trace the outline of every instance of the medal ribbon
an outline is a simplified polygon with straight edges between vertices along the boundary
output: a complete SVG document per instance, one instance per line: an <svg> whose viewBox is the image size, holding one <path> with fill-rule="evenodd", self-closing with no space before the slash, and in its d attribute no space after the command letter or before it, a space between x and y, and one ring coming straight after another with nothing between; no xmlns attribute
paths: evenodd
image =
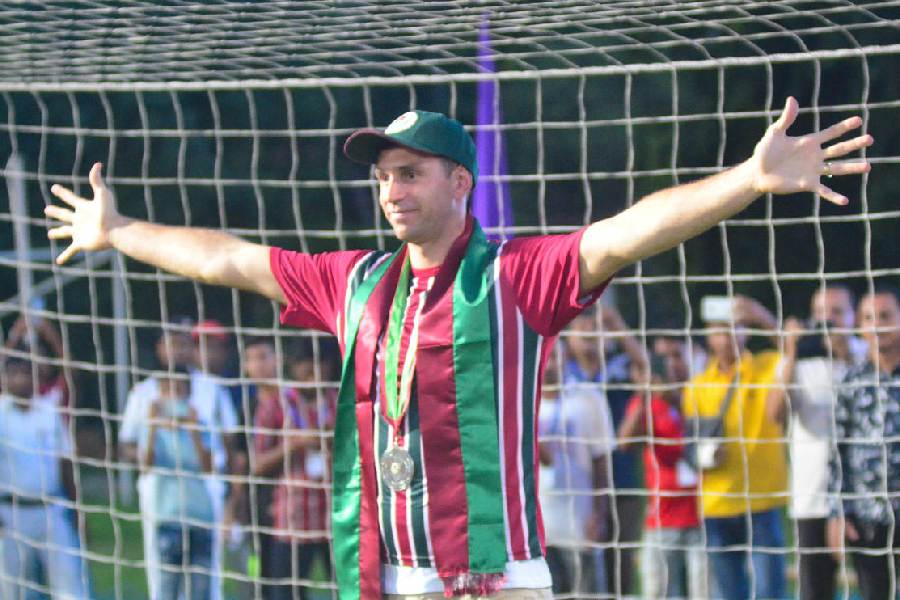
<svg viewBox="0 0 900 600"><path fill-rule="evenodd" d="M394 446L402 446L401 425L409 407L415 368L418 343L418 320L415 320L409 341L408 348L401 368L399 356L405 313L409 300L410 276L411 266L408 258L402 268L391 306L385 354L385 397L386 401L383 405L382 414L392 427L394 434Z"/></svg>

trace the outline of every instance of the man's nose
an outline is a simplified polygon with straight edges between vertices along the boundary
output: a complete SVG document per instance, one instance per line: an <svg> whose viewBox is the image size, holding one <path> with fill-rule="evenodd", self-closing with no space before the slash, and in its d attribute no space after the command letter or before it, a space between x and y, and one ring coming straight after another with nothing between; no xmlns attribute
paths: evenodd
<svg viewBox="0 0 900 600"><path fill-rule="evenodd" d="M382 184L382 193L385 200L389 202L396 202L404 198L406 191L406 187L400 182L393 178L391 178Z"/></svg>

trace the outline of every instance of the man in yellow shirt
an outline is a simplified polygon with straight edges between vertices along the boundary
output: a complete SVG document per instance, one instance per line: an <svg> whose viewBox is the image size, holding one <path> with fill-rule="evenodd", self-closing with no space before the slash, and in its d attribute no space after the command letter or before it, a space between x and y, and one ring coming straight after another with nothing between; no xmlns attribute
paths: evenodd
<svg viewBox="0 0 900 600"><path fill-rule="evenodd" d="M787 483L785 450L781 425L769 419L766 413L766 397L775 378L779 357L777 352L765 351L754 354L746 349L746 327L774 330L775 318L760 304L746 297L736 297L729 303L731 314L704 314L708 329L707 340L710 356L706 370L691 381L683 396L684 417L716 417L730 394L730 400L724 414L724 439L716 466L700 470L701 507L715 586L726 600L744 600L752 598L785 598L785 557L778 550L784 546L780 509L785 505ZM693 435L692 428L687 426L688 435Z"/></svg>

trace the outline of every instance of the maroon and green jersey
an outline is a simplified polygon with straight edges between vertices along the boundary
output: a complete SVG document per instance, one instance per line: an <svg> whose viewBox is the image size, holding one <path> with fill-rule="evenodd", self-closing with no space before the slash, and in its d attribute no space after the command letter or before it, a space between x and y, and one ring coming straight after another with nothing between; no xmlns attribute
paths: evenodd
<svg viewBox="0 0 900 600"><path fill-rule="evenodd" d="M335 435L334 543L341 598L377 596L381 564L435 569L443 580L461 575L503 573L507 562L527 560L543 556L543 528L538 499L536 430L543 366L559 331L602 292L602 287L586 297L579 298L579 246L583 230L567 235L518 238L499 245L488 242L471 218L440 269L413 272L404 314L400 351L401 365L412 329L418 329L416 371L409 408L397 432L416 464L410 487L396 492L381 483L378 460L396 434L382 414L385 380L383 356L388 316L406 249L394 253L349 251L309 255L272 248L271 267L289 302L280 315L284 324L326 331L336 335L345 354L344 379Z"/></svg>

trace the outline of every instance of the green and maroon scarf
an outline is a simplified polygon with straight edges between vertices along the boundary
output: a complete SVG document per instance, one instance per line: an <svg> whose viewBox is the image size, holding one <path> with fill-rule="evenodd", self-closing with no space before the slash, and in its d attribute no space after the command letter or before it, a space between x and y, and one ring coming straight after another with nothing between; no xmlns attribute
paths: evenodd
<svg viewBox="0 0 900 600"><path fill-rule="evenodd" d="M458 489L464 489L465 508L441 505L442 499L431 497L428 510L445 538L456 541L452 544L434 543L436 571L444 581L472 576L502 574L507 560L497 416L490 299L497 246L488 242L477 223L469 216L463 234L454 242L423 307L416 384L422 422L423 438L440 435L448 456L431 456L431 460L460 462ZM383 260L353 291L347 312L344 360L334 443L333 516L334 550L339 591L341 600L381 598L381 543L379 531L373 426L375 421L373 382L377 341L387 322L407 251L405 244L388 259Z"/></svg>

